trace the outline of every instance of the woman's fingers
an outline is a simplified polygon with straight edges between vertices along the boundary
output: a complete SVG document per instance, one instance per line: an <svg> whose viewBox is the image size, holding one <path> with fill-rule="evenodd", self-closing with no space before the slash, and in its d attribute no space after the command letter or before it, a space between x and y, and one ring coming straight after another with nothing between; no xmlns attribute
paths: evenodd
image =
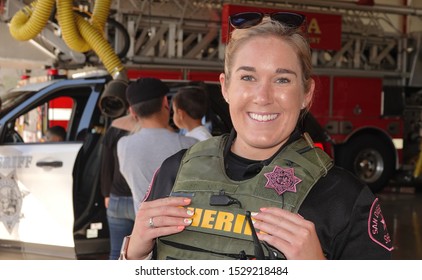
<svg viewBox="0 0 422 280"><path fill-rule="evenodd" d="M151 229L164 227L175 226L186 226L190 225L192 221L191 217L193 216L194 212L188 209L176 207L176 209L170 209L162 210L161 212L157 211L150 211L151 216L144 221L146 221L145 225ZM158 215L154 215L154 213L161 213Z"/></svg>
<svg viewBox="0 0 422 280"><path fill-rule="evenodd" d="M186 208L185 206L189 205L191 201L189 198L177 197L169 197L165 198L143 203L138 211L136 224L140 232L151 238L155 238L160 236L174 233L184 229L184 227L189 226L192 222L191 218L194 213L192 210Z"/></svg>
<svg viewBox="0 0 422 280"><path fill-rule="evenodd" d="M180 197L165 197L167 198L163 198L151 201L146 201L142 203L140 208L139 210L159 207L166 206L186 206L190 204L191 203L191 199L190 198Z"/></svg>
<svg viewBox="0 0 422 280"><path fill-rule="evenodd" d="M282 219L293 223L298 224L302 223L304 221L303 217L298 214L279 208L275 207L270 207L266 208L260 208L261 212L257 213L260 215L260 219L265 220L269 222L277 222L277 219L282 218Z"/></svg>
<svg viewBox="0 0 422 280"><path fill-rule="evenodd" d="M138 223L142 224L148 229L176 226L183 226L190 225L191 221L190 217L192 217L194 213L193 211L184 207L188 205L192 201L188 198L176 197L169 197L167 198L159 199L154 201L142 203L137 216Z"/></svg>
<svg viewBox="0 0 422 280"><path fill-rule="evenodd" d="M297 233L301 228L306 220L301 216L279 208L263 208L261 212L254 213L255 227L264 232L272 235L277 236L287 241L291 240Z"/></svg>
<svg viewBox="0 0 422 280"><path fill-rule="evenodd" d="M319 259L324 258L318 237L316 233L315 226L312 222L308 221L299 215L282 209L270 207L272 208L262 208L260 213L254 213L254 218L255 220L254 227L260 230L258 234L259 239L268 243L277 248L285 254L288 259Z"/></svg>
<svg viewBox="0 0 422 280"><path fill-rule="evenodd" d="M137 259L142 259L151 251L154 245L154 241L157 237L169 235L177 233L181 231L192 222L191 218L195 212L185 207L192 201L188 198L178 197L169 197L148 202L143 202L140 207L137 214L131 240L128 250L128 256Z"/></svg>

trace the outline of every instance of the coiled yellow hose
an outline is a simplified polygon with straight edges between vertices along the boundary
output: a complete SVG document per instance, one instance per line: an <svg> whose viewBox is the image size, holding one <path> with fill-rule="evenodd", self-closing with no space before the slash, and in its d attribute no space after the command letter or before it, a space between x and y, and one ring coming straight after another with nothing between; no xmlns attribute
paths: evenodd
<svg viewBox="0 0 422 280"><path fill-rule="evenodd" d="M73 9L73 5L72 1L64 0L57 0L57 19L62 31L62 35L63 39L68 46L73 50L79 52L86 52L92 49L88 42L82 37L77 27L75 20L75 15ZM97 3L102 1L96 1Z"/></svg>
<svg viewBox="0 0 422 280"><path fill-rule="evenodd" d="M108 42L103 35L104 26L107 20L111 4L111 0L95 1L93 13L90 23L81 16L73 12L73 2L68 0L57 0L57 15L59 24L62 30L63 39L70 48L79 52L86 52L93 49L101 60L109 73L114 77L125 68ZM39 34L48 22L55 0L39 0L33 2L16 13L12 19L10 25L10 32L13 37L18 40L30 40Z"/></svg>
<svg viewBox="0 0 422 280"><path fill-rule="evenodd" d="M55 0L44 0L42 1L35 1L30 4L26 6L15 14L10 23L10 34L17 40L22 41L26 41L32 39L38 35L46 25L55 2Z"/></svg>
<svg viewBox="0 0 422 280"><path fill-rule="evenodd" d="M119 72L121 72L124 68L120 60L108 42L104 38L101 32L86 21L83 17L79 15L75 15L76 23L80 31L82 36L89 44L98 56L101 59L107 70L113 77Z"/></svg>
<svg viewBox="0 0 422 280"><path fill-rule="evenodd" d="M97 2L101 2L101 4L95 4L93 9L93 13L91 17L91 24L97 29L102 32L103 32L109 13L111 4L111 0L104 0L100 1L95 1Z"/></svg>

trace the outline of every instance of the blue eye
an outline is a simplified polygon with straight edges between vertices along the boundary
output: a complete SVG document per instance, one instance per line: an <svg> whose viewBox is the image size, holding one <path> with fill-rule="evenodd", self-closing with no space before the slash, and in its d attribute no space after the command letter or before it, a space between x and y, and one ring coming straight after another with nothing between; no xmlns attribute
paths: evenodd
<svg viewBox="0 0 422 280"><path fill-rule="evenodd" d="M283 84L288 83L291 81L287 78L278 78L276 81L276 83L280 83Z"/></svg>
<svg viewBox="0 0 422 280"><path fill-rule="evenodd" d="M253 76L249 75L243 75L242 77L241 75L241 80L248 81L250 81L254 80Z"/></svg>

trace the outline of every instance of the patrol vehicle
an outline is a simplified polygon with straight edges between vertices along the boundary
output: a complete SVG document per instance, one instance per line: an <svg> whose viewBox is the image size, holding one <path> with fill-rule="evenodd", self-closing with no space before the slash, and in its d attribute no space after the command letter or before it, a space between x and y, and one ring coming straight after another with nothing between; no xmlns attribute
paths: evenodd
<svg viewBox="0 0 422 280"><path fill-rule="evenodd" d="M1 100L0 125L0 258L9 259L90 259L107 258L109 246L106 212L99 186L100 143L104 132L111 119L103 114L98 105L109 78L105 76L97 78L67 79L55 79L19 87L7 93ZM229 131L231 127L228 111L217 84L209 85L211 101L208 118L211 123L213 134L219 134ZM43 135L47 128L52 125L62 124L66 129L67 135L64 142L45 142ZM168 82L171 89L170 95L186 82ZM67 104L67 106L57 106L57 104Z"/></svg>
<svg viewBox="0 0 422 280"><path fill-rule="evenodd" d="M108 249L108 231L103 202L98 189L98 176L99 150L97 145L101 135L99 128L103 123L97 103L106 78L86 80L52 80L20 87L7 93L2 99L0 118L0 247L2 258L20 259L57 258L69 259L89 257L89 255L106 253ZM64 114L63 118L68 120L66 142L43 142L43 133L49 124L49 120L54 118L53 114ZM71 103L71 110L59 112L49 109L55 100L66 99Z"/></svg>

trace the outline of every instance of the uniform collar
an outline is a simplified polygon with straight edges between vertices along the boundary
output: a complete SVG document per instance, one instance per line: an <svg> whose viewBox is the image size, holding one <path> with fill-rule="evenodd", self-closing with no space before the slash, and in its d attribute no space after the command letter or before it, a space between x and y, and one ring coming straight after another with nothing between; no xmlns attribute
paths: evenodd
<svg viewBox="0 0 422 280"><path fill-rule="evenodd" d="M274 157L286 146L291 143L297 140L301 137L301 134L298 128L294 128L296 129L294 130L285 144L281 146L279 150L270 158L266 160L262 160L271 162ZM233 127L229 135L229 137L225 145L224 151L223 154L225 158L231 151L231 147L237 135L237 133Z"/></svg>
<svg viewBox="0 0 422 280"><path fill-rule="evenodd" d="M271 163L276 156L288 145L301 137L300 131L296 128L292 133L286 143L280 147L280 148L274 155L269 158L265 160L252 160L245 158L239 156L231 152L231 147L235 139L237 134L233 128L226 143L224 150L224 157L226 172L229 177L234 180L243 180L251 178L261 171L261 169Z"/></svg>

